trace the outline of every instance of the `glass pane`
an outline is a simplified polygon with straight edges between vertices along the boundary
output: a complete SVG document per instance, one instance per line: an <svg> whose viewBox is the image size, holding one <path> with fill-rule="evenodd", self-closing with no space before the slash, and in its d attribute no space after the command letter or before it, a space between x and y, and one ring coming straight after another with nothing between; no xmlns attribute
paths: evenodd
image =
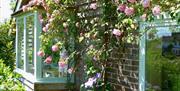
<svg viewBox="0 0 180 91"><path fill-rule="evenodd" d="M52 57L49 56L43 59L46 61L49 60L52 58L52 63L43 62L43 69L42 67L43 71L43 77L47 78L48 76L48 78L61 77L67 77L67 72L68 66L66 58L67 58L67 52L65 51L61 51L63 52L58 53L60 52L52 53L53 54Z"/></svg>
<svg viewBox="0 0 180 91"><path fill-rule="evenodd" d="M147 39L146 45L147 43L146 50L146 91L180 91L180 31L180 27L178 26L159 26L150 28L149 29L146 34L147 34L147 36L146 41Z"/></svg>
<svg viewBox="0 0 180 91"><path fill-rule="evenodd" d="M33 57L34 53L34 50L33 52L34 48L34 15L29 15L31 16L27 16L26 19L26 28L27 34L26 32L27 36L27 42L26 40L27 44L27 62L28 60L27 64L28 62L27 66L28 64L27 71L28 72L29 72L33 74L34 74L34 59L33 61L34 57L33 59L34 55Z"/></svg>
<svg viewBox="0 0 180 91"><path fill-rule="evenodd" d="M24 24L23 20L24 22L23 18L21 18L17 20L17 24L18 34L18 68L23 69L24 69L24 59L23 61L24 57L24 42L23 38L24 32Z"/></svg>

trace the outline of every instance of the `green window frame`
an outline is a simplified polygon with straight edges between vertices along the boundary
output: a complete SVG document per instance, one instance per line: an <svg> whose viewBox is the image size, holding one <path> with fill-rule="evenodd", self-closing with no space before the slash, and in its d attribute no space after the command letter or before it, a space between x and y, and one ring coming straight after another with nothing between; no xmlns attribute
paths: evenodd
<svg viewBox="0 0 180 91"><path fill-rule="evenodd" d="M39 19L39 12L37 11L30 11L32 12L28 12L15 16L16 18L16 31L17 29L16 38L16 67L15 71L20 74L26 79L34 83L36 82L41 83L66 83L67 81L67 77L55 77L49 78L43 77L42 70L43 72L43 62L41 58L42 57L37 56L37 52L39 51L40 47L40 37L42 29L42 26ZM33 22L34 24L34 33L33 31L34 42L33 47L34 45L33 52L33 57L32 57L34 61L34 74L29 73L28 70L28 64L27 55L28 57L27 50L27 45L28 40L27 31L27 20L26 18L30 16L34 16ZM20 55L22 55L22 53L19 53L20 49L19 50L19 45L18 43L20 42L19 39L20 36L22 37L22 35L20 35L19 35L21 31L23 31L23 39L24 42L23 49L25 49L23 55L24 69L20 69L19 67ZM20 30L19 29L18 21L19 19L23 19L23 30ZM74 75L72 75L71 83L72 82L74 82Z"/></svg>
<svg viewBox="0 0 180 91"><path fill-rule="evenodd" d="M151 27L151 25L155 26L156 27L162 26L160 27L167 26L165 27L170 26L174 26L178 25L179 27L179 25L176 20L172 20L170 16L166 13L161 16L157 16L155 20L156 21L150 22L140 22L140 27L139 31L141 32L141 35L139 39L139 91L146 91L146 74L145 76L146 68L146 48L147 42L146 44L147 40L146 42L147 37L146 28ZM180 32L179 30L178 32ZM162 18L163 17L165 18Z"/></svg>

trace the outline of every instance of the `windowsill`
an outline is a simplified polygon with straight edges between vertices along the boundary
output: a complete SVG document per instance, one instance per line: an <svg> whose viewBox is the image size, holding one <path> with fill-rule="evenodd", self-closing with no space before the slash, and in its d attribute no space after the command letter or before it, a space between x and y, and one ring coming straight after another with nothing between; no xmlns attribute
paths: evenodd
<svg viewBox="0 0 180 91"><path fill-rule="evenodd" d="M55 78L57 77L52 78L54 77L50 78L52 77L44 78L38 78L36 79L34 75L32 73L28 73L21 69L17 68L16 67L15 72L16 72L21 75L22 75L23 79L24 78L31 83L67 83L67 77ZM75 82L73 81L74 77L73 75L72 77L71 80L72 78L71 82Z"/></svg>
<svg viewBox="0 0 180 91"><path fill-rule="evenodd" d="M16 67L15 72L16 72L21 75L22 75L22 77L29 81L29 82L34 83L35 81L34 75L32 73L28 73L21 69L17 68Z"/></svg>

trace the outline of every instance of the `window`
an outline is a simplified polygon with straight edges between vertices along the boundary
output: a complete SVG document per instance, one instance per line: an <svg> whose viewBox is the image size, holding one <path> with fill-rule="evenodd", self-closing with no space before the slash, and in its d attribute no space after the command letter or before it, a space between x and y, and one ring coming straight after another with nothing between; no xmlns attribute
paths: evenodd
<svg viewBox="0 0 180 91"><path fill-rule="evenodd" d="M18 39L16 41L18 45L17 46L17 51L18 49L17 56L17 68L18 68L25 71L26 72L33 74L34 74L34 57L33 59L34 55L34 27L35 29L34 22L34 14L29 14L31 15L28 15L24 17L17 18L17 33Z"/></svg>
<svg viewBox="0 0 180 91"><path fill-rule="evenodd" d="M146 30L142 36L141 35L140 48L140 71L139 81L140 85L139 84L140 91L179 91L180 89L180 71L179 73L180 67L180 57L179 52L180 54L180 48L179 44L180 40L180 26L175 22L177 21L167 20L160 20L150 23L146 23L142 26L144 30Z"/></svg>
<svg viewBox="0 0 180 91"><path fill-rule="evenodd" d="M18 53L17 51L18 57L17 61L18 59L17 67L23 70L24 68L24 59L23 61L24 57L24 42L23 38L24 32L24 19L23 18L19 18L18 20L17 18L17 26L18 24L17 28L18 32L17 31L18 36L17 43L18 43L17 48L18 46Z"/></svg>
<svg viewBox="0 0 180 91"><path fill-rule="evenodd" d="M40 49L40 45L41 45L40 41L40 37L42 29L39 18L38 17L39 13L37 12L30 12L26 13L16 17L16 27L17 31L16 36L16 67L17 65L16 72L17 72L23 76L26 79L33 82L42 82L55 83L53 82L60 83L66 83L67 81L68 73L67 75L68 63L66 60L68 54L64 47L64 49L58 52L52 52L51 51L51 44L58 40L53 40L49 42L50 46L48 48L47 46L47 51L51 52L51 53L48 54L50 55L46 55L43 57L39 57L37 54ZM44 62L48 56L53 56L52 63L49 64ZM70 76L72 79L71 81L73 81L73 75ZM72 40L72 44L73 42L75 40Z"/></svg>

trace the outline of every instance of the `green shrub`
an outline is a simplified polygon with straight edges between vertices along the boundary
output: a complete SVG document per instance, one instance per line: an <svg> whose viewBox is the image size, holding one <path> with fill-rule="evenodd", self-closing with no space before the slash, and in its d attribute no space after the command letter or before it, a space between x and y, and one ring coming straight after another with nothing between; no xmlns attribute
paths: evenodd
<svg viewBox="0 0 180 91"><path fill-rule="evenodd" d="M0 91L25 91L22 85L19 80L16 79L19 77L21 76L11 71L10 67L6 66L3 62L4 62L1 58L0 60Z"/></svg>
<svg viewBox="0 0 180 91"><path fill-rule="evenodd" d="M14 46L15 34L15 30L14 32L12 31L10 35L10 30L14 29L13 28L12 25L13 27L13 23L5 22L7 23L0 24L0 35L1 33L0 38L0 59L5 60L4 63L5 65L10 67L12 71L14 67L15 57L15 50Z"/></svg>

